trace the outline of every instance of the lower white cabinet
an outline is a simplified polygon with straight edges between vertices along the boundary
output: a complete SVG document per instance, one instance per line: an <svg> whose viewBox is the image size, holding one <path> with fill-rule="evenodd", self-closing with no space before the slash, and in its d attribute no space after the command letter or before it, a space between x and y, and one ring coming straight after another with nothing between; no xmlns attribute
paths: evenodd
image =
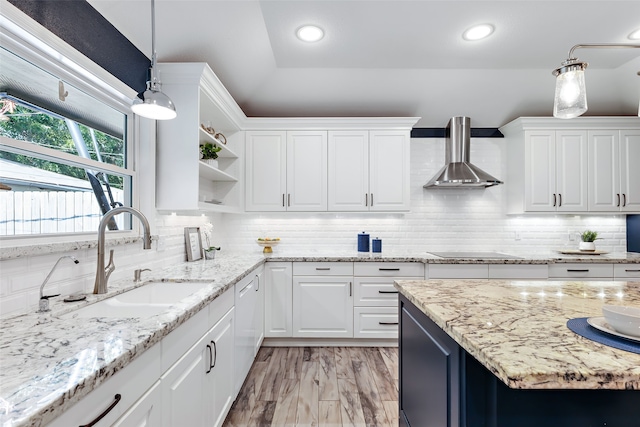
<svg viewBox="0 0 640 427"><path fill-rule="evenodd" d="M353 338L353 278L349 276L293 276L293 337L344 338Z"/></svg>
<svg viewBox="0 0 640 427"><path fill-rule="evenodd" d="M265 336L264 319L265 291L265 278L264 267L260 267L255 273L254 281L256 282L256 287L255 291L257 295L256 299L255 314L254 319L255 323L254 328L255 333L254 338L254 358L261 346Z"/></svg>
<svg viewBox="0 0 640 427"><path fill-rule="evenodd" d="M564 280L569 279L592 280L609 280L613 279L614 271L613 264L608 264L600 263L596 264L588 263L558 263L558 264L549 264L549 280Z"/></svg>
<svg viewBox="0 0 640 427"><path fill-rule="evenodd" d="M232 308L185 354L161 377L163 420L163 425L170 426L184 425L195 426L221 426L234 398L234 372L233 368L234 338L234 309Z"/></svg>
<svg viewBox="0 0 640 427"><path fill-rule="evenodd" d="M112 427L156 427L162 425L162 390L160 385L160 381L157 381L139 400L120 417Z"/></svg>
<svg viewBox="0 0 640 427"><path fill-rule="evenodd" d="M265 310L264 315L265 323L264 325L265 337L292 337L292 262L267 262L265 266L264 276L265 280L264 290L265 294Z"/></svg>
<svg viewBox="0 0 640 427"><path fill-rule="evenodd" d="M619 280L640 280L640 264L614 264L614 279Z"/></svg>

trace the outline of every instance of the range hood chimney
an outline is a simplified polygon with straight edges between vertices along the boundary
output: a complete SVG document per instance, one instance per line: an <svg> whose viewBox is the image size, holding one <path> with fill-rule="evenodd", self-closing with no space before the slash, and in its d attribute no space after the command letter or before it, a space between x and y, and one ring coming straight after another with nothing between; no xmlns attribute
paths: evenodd
<svg viewBox="0 0 640 427"><path fill-rule="evenodd" d="M443 188L484 188L504 183L493 177L470 163L470 117L459 116L451 118L447 126L446 131L445 150L446 154L445 159L446 165L423 187L428 189Z"/></svg>

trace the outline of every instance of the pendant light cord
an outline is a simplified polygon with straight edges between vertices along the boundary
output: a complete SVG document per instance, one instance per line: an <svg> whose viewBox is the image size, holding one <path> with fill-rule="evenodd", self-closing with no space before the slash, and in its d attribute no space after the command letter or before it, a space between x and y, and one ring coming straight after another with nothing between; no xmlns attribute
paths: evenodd
<svg viewBox="0 0 640 427"><path fill-rule="evenodd" d="M152 40L152 53L150 77L150 89L156 90L157 82L156 72L155 69L157 62L155 42L155 0L151 0L151 18Z"/></svg>

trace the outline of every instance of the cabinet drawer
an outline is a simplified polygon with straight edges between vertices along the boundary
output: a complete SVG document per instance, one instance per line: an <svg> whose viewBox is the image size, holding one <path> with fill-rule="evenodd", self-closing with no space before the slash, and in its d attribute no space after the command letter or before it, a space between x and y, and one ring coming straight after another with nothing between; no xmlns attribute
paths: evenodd
<svg viewBox="0 0 640 427"><path fill-rule="evenodd" d="M545 264L538 264L534 265L528 264L489 264L489 278L494 279L541 279L546 280L548 277L548 266Z"/></svg>
<svg viewBox="0 0 640 427"><path fill-rule="evenodd" d="M640 279L640 264L614 264L614 279Z"/></svg>
<svg viewBox="0 0 640 427"><path fill-rule="evenodd" d="M353 263L349 262L293 262L293 275L316 276L333 275L340 276L353 276Z"/></svg>
<svg viewBox="0 0 640 427"><path fill-rule="evenodd" d="M592 278L601 279L613 279L613 264L601 264L579 263L562 263L558 264L549 264L549 278L552 279L560 278L562 279L571 278L588 279Z"/></svg>
<svg viewBox="0 0 640 427"><path fill-rule="evenodd" d="M428 277L431 279L488 279L488 264L430 264Z"/></svg>
<svg viewBox="0 0 640 427"><path fill-rule="evenodd" d="M397 339L398 335L398 308L397 307L354 307L354 338L388 338Z"/></svg>
<svg viewBox="0 0 640 427"><path fill-rule="evenodd" d="M405 278L389 278L373 277L369 278L359 277L354 278L354 306L391 306L396 307L398 304L398 291L393 284L393 280L400 280ZM411 280L411 278L406 279Z"/></svg>
<svg viewBox="0 0 640 427"><path fill-rule="evenodd" d="M425 267L423 263L395 262L356 262L354 265L354 276L394 277L418 277L423 278Z"/></svg>

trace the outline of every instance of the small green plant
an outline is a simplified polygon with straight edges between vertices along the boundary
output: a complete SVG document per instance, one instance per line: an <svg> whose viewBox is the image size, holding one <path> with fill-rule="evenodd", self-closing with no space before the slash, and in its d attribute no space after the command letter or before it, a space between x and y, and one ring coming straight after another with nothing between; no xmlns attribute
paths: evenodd
<svg viewBox="0 0 640 427"><path fill-rule="evenodd" d="M210 143L205 143L204 145L200 146L200 150L202 154L202 158L203 160L210 159L215 159L219 158L217 153L223 148L217 146L217 145Z"/></svg>
<svg viewBox="0 0 640 427"><path fill-rule="evenodd" d="M584 242L594 242L597 238L598 233L594 231L586 230L588 231L584 231L581 235L581 240Z"/></svg>
<svg viewBox="0 0 640 427"><path fill-rule="evenodd" d="M209 246L211 247L206 248L205 251L210 252L210 251L219 250L217 251L221 250L221 247Z"/></svg>

